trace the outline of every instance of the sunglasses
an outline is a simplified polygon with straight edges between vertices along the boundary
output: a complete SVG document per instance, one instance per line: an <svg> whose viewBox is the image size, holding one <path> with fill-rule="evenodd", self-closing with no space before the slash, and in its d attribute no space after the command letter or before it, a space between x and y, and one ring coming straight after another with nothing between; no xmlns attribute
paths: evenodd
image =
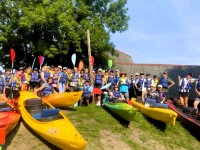
<svg viewBox="0 0 200 150"><path fill-rule="evenodd" d="M115 87L113 88L117 88L119 87Z"/></svg>

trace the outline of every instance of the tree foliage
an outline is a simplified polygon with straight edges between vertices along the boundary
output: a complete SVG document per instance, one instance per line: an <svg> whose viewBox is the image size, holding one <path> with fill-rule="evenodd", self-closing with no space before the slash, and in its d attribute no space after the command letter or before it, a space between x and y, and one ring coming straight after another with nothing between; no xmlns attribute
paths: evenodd
<svg viewBox="0 0 200 150"><path fill-rule="evenodd" d="M58 65L58 64L71 65L71 60L70 58L73 53L76 53L79 59L83 59L87 65L88 54L87 51L87 39L86 30L90 29L91 44L92 54L95 59L95 64L99 66L107 62L108 57L107 53L114 53L114 44L110 40L110 33L121 32L127 30L129 17L127 15L127 10L126 6L127 0L0 0L0 56L1 60L6 66L10 66L9 50L11 47L15 49L16 53L16 61L18 65L31 65L34 58L39 55L44 55L46 63Z"/></svg>

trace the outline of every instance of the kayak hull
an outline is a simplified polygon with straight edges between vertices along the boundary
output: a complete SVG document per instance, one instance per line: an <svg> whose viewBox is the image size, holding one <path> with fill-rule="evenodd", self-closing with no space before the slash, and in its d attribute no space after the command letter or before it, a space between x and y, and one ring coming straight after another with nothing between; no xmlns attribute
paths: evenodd
<svg viewBox="0 0 200 150"><path fill-rule="evenodd" d="M123 119L128 121L132 121L133 120L135 115L137 111L138 110L134 108L130 105L126 103L113 103L107 102L109 101L105 98L103 99L104 107L107 109L111 112L115 114Z"/></svg>
<svg viewBox="0 0 200 150"><path fill-rule="evenodd" d="M138 108L138 112L139 111L146 116L150 117L151 118L165 123L173 126L175 125L175 122L177 117L177 113L172 110L163 108L155 108L147 107L143 104L136 101L136 98L133 98L131 99L133 107Z"/></svg>
<svg viewBox="0 0 200 150"><path fill-rule="evenodd" d="M10 111L12 112L1 112L0 115L0 144L3 144L1 145L5 144L5 140L7 135L15 128L18 123L20 119L20 114L16 112Z"/></svg>
<svg viewBox="0 0 200 150"><path fill-rule="evenodd" d="M69 92L57 93L53 94L43 97L44 101L45 100L55 107L60 107L75 106L73 105L79 101L81 97L83 92L81 91L77 92Z"/></svg>
<svg viewBox="0 0 200 150"><path fill-rule="evenodd" d="M195 132L196 134L200 135L200 121L195 120L194 118L190 117L187 115L182 111L174 105L172 101L169 101L168 104L169 108L176 112L178 115L177 119L183 123L185 125Z"/></svg>
<svg viewBox="0 0 200 150"><path fill-rule="evenodd" d="M40 121L32 117L25 107L27 99L35 98L39 97L33 94L34 93L26 92L21 92L20 95L18 102L20 106L21 115L23 119L29 127L35 131L36 133L49 142L58 147L62 149L73 150L75 149L80 150L85 149L86 145L86 142L75 128L62 112L59 111L59 115L63 117L62 118L51 121L45 122ZM49 108L54 109L54 107L44 100L42 100L43 104L47 105Z"/></svg>

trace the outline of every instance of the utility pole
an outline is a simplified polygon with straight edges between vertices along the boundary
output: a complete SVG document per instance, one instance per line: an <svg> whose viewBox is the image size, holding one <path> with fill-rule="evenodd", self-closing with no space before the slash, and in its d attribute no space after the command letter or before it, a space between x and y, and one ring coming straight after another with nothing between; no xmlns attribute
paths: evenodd
<svg viewBox="0 0 200 150"><path fill-rule="evenodd" d="M90 32L88 28L87 31L87 40L88 52L89 66L90 80L90 85L93 85L93 68L91 58L91 53L90 40Z"/></svg>

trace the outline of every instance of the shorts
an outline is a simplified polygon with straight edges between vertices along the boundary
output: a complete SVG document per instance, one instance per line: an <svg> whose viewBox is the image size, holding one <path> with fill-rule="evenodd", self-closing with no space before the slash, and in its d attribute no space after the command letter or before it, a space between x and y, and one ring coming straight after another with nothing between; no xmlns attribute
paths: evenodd
<svg viewBox="0 0 200 150"><path fill-rule="evenodd" d="M89 100L89 103L93 103L91 102L93 101L92 96L90 97L83 97L83 103L86 104L86 100Z"/></svg>
<svg viewBox="0 0 200 150"><path fill-rule="evenodd" d="M190 92L180 92L180 97L186 98L187 96L188 98L189 93Z"/></svg>
<svg viewBox="0 0 200 150"><path fill-rule="evenodd" d="M95 83L94 86L94 88L101 88L102 86L102 84Z"/></svg>

